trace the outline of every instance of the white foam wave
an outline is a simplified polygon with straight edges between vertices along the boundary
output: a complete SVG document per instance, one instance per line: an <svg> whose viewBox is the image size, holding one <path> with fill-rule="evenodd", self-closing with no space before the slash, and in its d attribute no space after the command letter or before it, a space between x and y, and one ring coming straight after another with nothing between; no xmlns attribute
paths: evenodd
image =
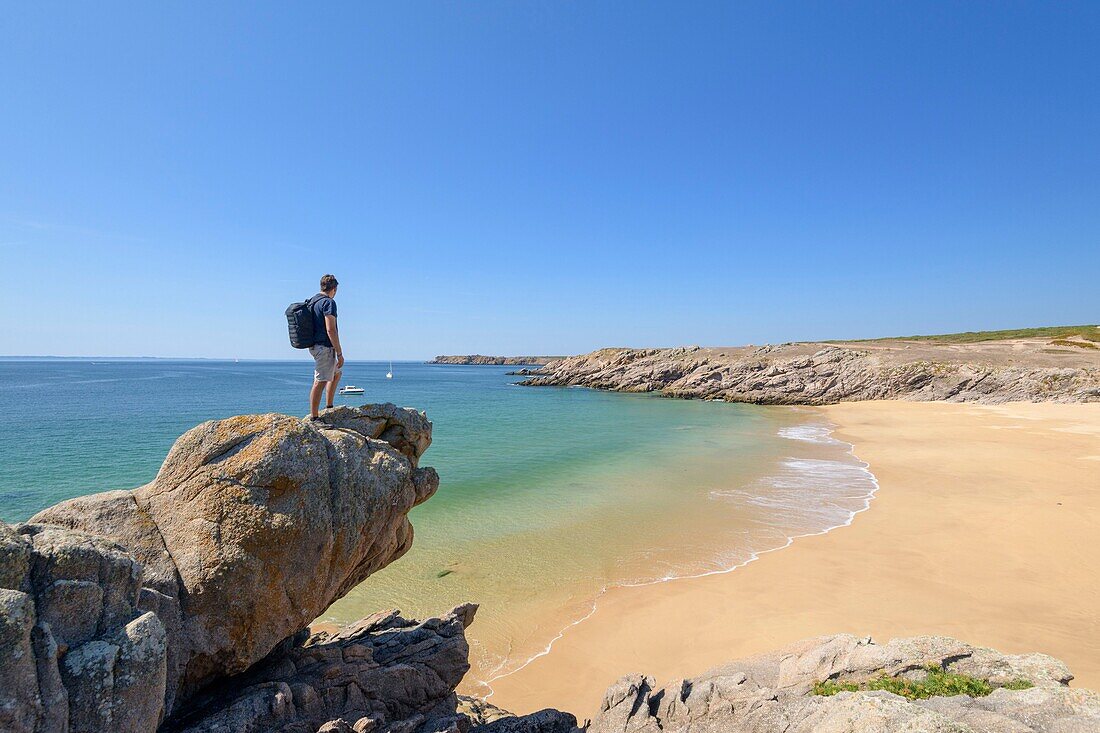
<svg viewBox="0 0 1100 733"><path fill-rule="evenodd" d="M819 444L841 445L843 442L833 438L831 434L832 430L829 426L810 424L806 425L792 426L780 428L777 433L780 437Z"/></svg>
<svg viewBox="0 0 1100 733"><path fill-rule="evenodd" d="M873 476L861 462L812 458L788 458L783 461L776 472L744 487L712 491L711 497L743 506L767 510L766 524L793 529L814 526L836 527L845 525L854 513L865 509L877 486Z"/></svg>

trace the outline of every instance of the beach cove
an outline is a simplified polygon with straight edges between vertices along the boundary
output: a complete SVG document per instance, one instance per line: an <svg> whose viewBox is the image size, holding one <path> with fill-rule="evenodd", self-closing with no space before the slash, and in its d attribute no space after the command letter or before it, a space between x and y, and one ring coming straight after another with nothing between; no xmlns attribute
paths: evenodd
<svg viewBox="0 0 1100 733"><path fill-rule="evenodd" d="M412 617L425 618L467 601L480 604L477 621L468 631L471 669L461 690L473 695L491 695L494 681L541 657L565 630L583 621L609 590L731 570L798 537L843 525L866 506L875 485L848 445L829 437L828 424L814 409L671 400L655 395L621 395L585 389L531 389L514 386L505 366L439 366L398 362L393 380L384 377L388 364L351 362L346 369L348 381L365 387L368 395L341 402L386 401L423 408L434 424L434 442L427 457L440 473L440 492L410 515L417 536L409 552L337 601L319 620L341 626L383 609L396 608ZM8 447L0 480L0 517L17 522L58 501L100 490L138 486L153 479L174 439L197 423L238 413L296 413L309 380L309 363L274 362L54 360L0 362L0 436ZM27 400L40 406L30 415L22 413Z"/></svg>
<svg viewBox="0 0 1100 733"><path fill-rule="evenodd" d="M1100 549L1093 540L1100 513L1100 404L1027 404L983 405L865 401L814 408L821 419L837 426L834 437L851 443L881 484L868 510L858 515L851 525L817 536L803 537L732 572L606 592L588 620L569 629L548 653L514 674L494 680L492 703L523 712L554 704L590 718L598 711L601 691L622 674L639 672L656 677L659 683L698 674L727 660L768 650L802 638L845 631L884 640L902 635L947 635L1012 652L1039 651L1065 659L1076 676L1075 686L1094 687L1100 682L1100 591L1095 578Z"/></svg>

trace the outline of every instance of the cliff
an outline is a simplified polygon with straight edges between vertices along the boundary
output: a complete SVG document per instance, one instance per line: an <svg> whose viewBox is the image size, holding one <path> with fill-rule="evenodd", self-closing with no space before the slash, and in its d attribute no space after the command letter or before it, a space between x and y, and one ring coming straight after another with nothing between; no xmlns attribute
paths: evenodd
<svg viewBox="0 0 1100 733"><path fill-rule="evenodd" d="M524 370L524 386L579 386L626 392L657 392L670 397L711 399L762 404L798 404L819 405L847 401L894 399L993 403L1015 401L1100 402L1100 349L1061 346L1042 340L1019 340L986 343L944 344L898 340L868 343L805 343L733 348L607 349L554 361L536 370Z"/></svg>
<svg viewBox="0 0 1100 733"><path fill-rule="evenodd" d="M562 358L554 356L511 356L507 357L499 356L471 355L439 355L427 363L432 364L465 365L517 365L522 366L543 365Z"/></svg>

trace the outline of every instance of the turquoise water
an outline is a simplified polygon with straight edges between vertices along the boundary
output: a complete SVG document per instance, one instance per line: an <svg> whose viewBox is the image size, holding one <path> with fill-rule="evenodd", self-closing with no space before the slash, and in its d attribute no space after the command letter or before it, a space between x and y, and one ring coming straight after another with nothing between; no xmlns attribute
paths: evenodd
<svg viewBox="0 0 1100 733"><path fill-rule="evenodd" d="M471 599L483 605L472 631L475 682L505 674L544 649L565 626L585 617L604 588L730 569L797 537L843 524L865 506L871 487L864 469L828 431L814 411L677 400L578 389L517 387L504 367L394 363L394 379L384 379L388 363L348 363L344 381L366 388L365 396L338 399L355 404L388 401L425 410L434 424L434 443L421 463L437 467L442 481L437 496L411 513L416 535L413 550L331 607L325 619L346 622L383 607L397 607L412 615L434 614ZM276 412L305 415L312 362L116 361L0 361L0 518L17 522L62 499L106 489L135 487L152 479L175 438L200 421L243 413Z"/></svg>

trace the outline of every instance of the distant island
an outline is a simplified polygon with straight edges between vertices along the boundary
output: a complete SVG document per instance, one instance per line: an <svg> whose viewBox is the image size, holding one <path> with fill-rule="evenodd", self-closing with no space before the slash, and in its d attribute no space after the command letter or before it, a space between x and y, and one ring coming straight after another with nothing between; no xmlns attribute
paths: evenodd
<svg viewBox="0 0 1100 733"><path fill-rule="evenodd" d="M442 355L438 356L426 363L433 364L462 365L544 365L565 358L561 356L490 356L475 354L471 355Z"/></svg>

